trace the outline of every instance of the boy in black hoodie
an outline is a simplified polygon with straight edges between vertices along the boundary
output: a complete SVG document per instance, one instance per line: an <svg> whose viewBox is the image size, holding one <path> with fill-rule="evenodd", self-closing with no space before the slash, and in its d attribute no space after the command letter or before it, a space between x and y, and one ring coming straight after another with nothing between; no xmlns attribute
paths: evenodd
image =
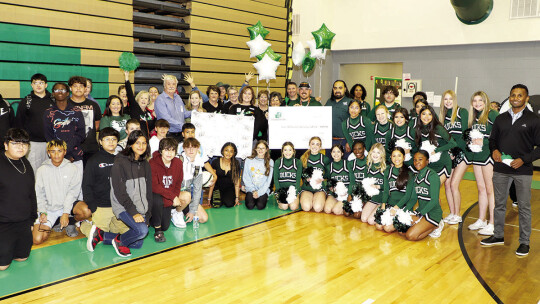
<svg viewBox="0 0 540 304"><path fill-rule="evenodd" d="M115 150L119 137L119 132L110 127L101 130L99 134L99 143L101 147L100 151L92 156L88 161L84 171L82 186L84 200L87 204L92 212L92 221L94 226L102 230L106 233L110 233L114 235L120 233L125 233L129 228L121 221L114 216L111 205L110 196L111 187L110 182L110 173L116 154ZM102 240L92 238L96 229L92 229L92 225L86 221L81 224L81 232L88 237L87 248L90 251L94 251L95 245Z"/></svg>
<svg viewBox="0 0 540 304"><path fill-rule="evenodd" d="M27 158L30 163L35 174L40 165L47 159L46 147L47 141L45 137L43 119L45 111L54 105L52 98L51 93L46 90L48 85L46 76L40 73L32 75L31 80L32 92L22 99L19 104L15 120L15 126L27 131L30 137L30 146Z"/></svg>
<svg viewBox="0 0 540 304"><path fill-rule="evenodd" d="M2 95L0 93L0 139L3 139L8 130L13 126L15 117L14 111L11 105L8 101L3 99ZM4 151L4 146L0 144L0 151Z"/></svg>

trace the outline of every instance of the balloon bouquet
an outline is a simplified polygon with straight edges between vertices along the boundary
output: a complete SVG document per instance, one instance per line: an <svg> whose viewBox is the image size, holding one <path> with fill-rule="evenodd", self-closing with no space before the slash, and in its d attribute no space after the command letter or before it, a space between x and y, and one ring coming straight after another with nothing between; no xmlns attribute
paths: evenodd
<svg viewBox="0 0 540 304"><path fill-rule="evenodd" d="M247 28L249 32L251 40L246 43L250 49L250 58L257 57L258 62L253 64L259 74L257 79L266 80L267 84L272 79L276 79L276 70L280 64L279 60L281 59L282 55L275 53L270 44L263 39L270 33L262 25L259 20L255 25Z"/></svg>

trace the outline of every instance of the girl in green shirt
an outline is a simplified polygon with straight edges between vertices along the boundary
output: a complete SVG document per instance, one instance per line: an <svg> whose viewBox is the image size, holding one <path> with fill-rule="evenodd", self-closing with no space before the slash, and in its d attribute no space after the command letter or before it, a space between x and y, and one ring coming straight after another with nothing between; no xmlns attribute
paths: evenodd
<svg viewBox="0 0 540 304"><path fill-rule="evenodd" d="M111 95L107 100L105 113L100 122L100 130L107 127L111 127L116 130L120 133L120 141L127 137L126 128L126 124L130 117L128 114L124 114L124 106L119 96L115 95Z"/></svg>
<svg viewBox="0 0 540 304"><path fill-rule="evenodd" d="M321 212L325 206L326 196L324 181L320 189L313 189L310 184L310 178L308 178L303 181L302 191L300 195L300 202L301 208L305 211L309 211L313 209L316 212ZM326 176L325 171L326 166L329 164L329 160L321 151L322 142L320 138L315 136L310 139L309 144L309 148L301 157L302 167L306 168L310 167L317 168L323 171L323 177Z"/></svg>
<svg viewBox="0 0 540 304"><path fill-rule="evenodd" d="M386 140L387 134L391 134L393 125L389 120L389 116L390 114L387 108L383 105L379 105L375 110L376 120L374 127L373 138L373 143L379 143L386 147L386 143L387 144Z"/></svg>
<svg viewBox="0 0 540 304"><path fill-rule="evenodd" d="M331 150L331 154L333 161L327 165L326 169L327 175L327 179L333 179L338 182L342 182L347 187L347 191L348 197L344 200L349 200L351 192L350 184L354 182L354 175L352 171L350 171L346 160L341 158L344 156L344 151L342 146L336 143ZM327 213L333 213L337 215L343 215L343 200L339 201L337 200L337 196L336 189L331 189L333 193L329 194L326 200L324 210Z"/></svg>
<svg viewBox="0 0 540 304"><path fill-rule="evenodd" d="M347 153L351 152L352 147L354 141L359 140L363 141L368 149L371 147L373 138L373 125L370 119L362 115L361 114L361 106L358 100L353 100L349 102L348 110L349 108L349 118L342 122L342 130L347 142L345 149Z"/></svg>
<svg viewBox="0 0 540 304"><path fill-rule="evenodd" d="M374 186L379 190L379 194L372 197L370 201L364 203L361 218L362 222L366 222L371 225L375 225L374 218L374 214L377 208L383 201L383 193L388 186L387 173L387 169L385 153L385 149L383 145L379 143L375 143L372 147L367 157L367 164L365 178L375 178L376 181Z"/></svg>
<svg viewBox="0 0 540 304"><path fill-rule="evenodd" d="M392 142L395 147L395 143L399 140L405 140L410 146L409 150L404 148L406 158L405 163L408 167L412 165L412 153L417 149L413 148L414 146L414 140L412 136L411 127L409 127L408 122L409 117L407 109L403 108L399 108L393 113L392 120L394 125L390 132L387 133L386 143L388 144L386 146L388 150ZM388 153L388 159L389 161L392 154ZM389 152L393 151L386 150Z"/></svg>
<svg viewBox="0 0 540 304"><path fill-rule="evenodd" d="M280 188L289 189L290 186L294 186L299 193L302 173L302 164L300 160L294 157L296 152L294 146L291 142L285 142L282 146L282 157L277 159L274 165L274 182L276 193ZM290 208L290 210L296 210L299 205L299 196L297 195L295 200L291 203L277 201L279 209L286 210Z"/></svg>

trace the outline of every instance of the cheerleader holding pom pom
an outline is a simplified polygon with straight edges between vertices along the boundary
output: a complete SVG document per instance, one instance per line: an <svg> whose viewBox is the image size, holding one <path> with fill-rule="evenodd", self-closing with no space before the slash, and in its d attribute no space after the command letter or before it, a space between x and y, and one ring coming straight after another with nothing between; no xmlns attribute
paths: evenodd
<svg viewBox="0 0 540 304"><path fill-rule="evenodd" d="M321 153L322 140L318 137L312 137L309 142L309 148L301 157L302 166L305 168L302 175L304 182L302 186L302 191L300 195L300 203L302 210L307 211L313 210L316 212L321 212L324 207L326 199L326 193L324 187L325 168L330 162L328 158Z"/></svg>
<svg viewBox="0 0 540 304"><path fill-rule="evenodd" d="M351 199L349 195L352 190L349 182L354 180L354 175L347 163L347 161L343 159L344 151L342 146L336 143L331 150L331 155L333 160L326 168L328 183L328 192L329 194L326 200L324 209L325 213L333 213L337 215L343 215L343 202Z"/></svg>
<svg viewBox="0 0 540 304"><path fill-rule="evenodd" d="M296 210L299 206L299 200L298 191L300 190L300 186L302 175L302 164L300 160L294 157L296 151L293 144L290 142L285 142L282 146L282 157L276 160L274 170L274 183L276 191L276 198L279 208L283 210Z"/></svg>
<svg viewBox="0 0 540 304"><path fill-rule="evenodd" d="M387 174L387 168L385 158L385 149L383 145L379 143L375 143L371 148L367 158L367 164L365 177L362 182L363 187L367 194L371 196L371 200L370 200L364 204L361 217L362 222L366 222L371 225L375 225L374 214L378 206L383 203L383 194L388 185L386 176Z"/></svg>

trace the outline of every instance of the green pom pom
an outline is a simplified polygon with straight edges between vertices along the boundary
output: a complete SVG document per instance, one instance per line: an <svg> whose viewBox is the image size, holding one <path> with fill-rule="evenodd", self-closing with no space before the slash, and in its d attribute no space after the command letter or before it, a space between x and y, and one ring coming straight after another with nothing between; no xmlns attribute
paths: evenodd
<svg viewBox="0 0 540 304"><path fill-rule="evenodd" d="M119 60L119 68L125 71L133 71L139 67L140 63L139 61L133 53L128 52L124 52L120 55Z"/></svg>

